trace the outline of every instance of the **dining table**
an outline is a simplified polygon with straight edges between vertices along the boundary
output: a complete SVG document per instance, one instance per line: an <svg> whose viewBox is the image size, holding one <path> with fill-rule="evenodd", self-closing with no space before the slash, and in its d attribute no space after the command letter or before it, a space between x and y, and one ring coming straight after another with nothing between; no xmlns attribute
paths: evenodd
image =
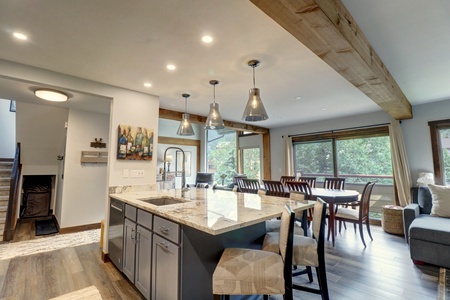
<svg viewBox="0 0 450 300"><path fill-rule="evenodd" d="M358 201L360 193L355 190L343 190L335 189L315 188L311 188L311 192L313 197L318 197L327 202L329 209L329 226L331 233L332 241L332 245L335 246L335 204L340 204L345 203L354 202Z"/></svg>

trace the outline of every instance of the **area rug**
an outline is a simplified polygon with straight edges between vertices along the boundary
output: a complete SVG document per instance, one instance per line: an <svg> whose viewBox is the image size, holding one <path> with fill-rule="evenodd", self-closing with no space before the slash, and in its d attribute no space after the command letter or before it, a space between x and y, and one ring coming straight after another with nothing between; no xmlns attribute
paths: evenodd
<svg viewBox="0 0 450 300"><path fill-rule="evenodd" d="M62 234L30 240L18 242L12 242L0 244L0 260L29 255L56 250L68 247L73 247L86 244L97 243L100 241L100 229L95 229L93 230L79 232L66 234Z"/></svg>
<svg viewBox="0 0 450 300"><path fill-rule="evenodd" d="M54 219L52 217L51 219L41 220L35 220L35 235L38 236L51 234L58 233L58 229Z"/></svg>
<svg viewBox="0 0 450 300"><path fill-rule="evenodd" d="M440 271L439 283L438 300L450 300L450 271L449 269L441 268Z"/></svg>

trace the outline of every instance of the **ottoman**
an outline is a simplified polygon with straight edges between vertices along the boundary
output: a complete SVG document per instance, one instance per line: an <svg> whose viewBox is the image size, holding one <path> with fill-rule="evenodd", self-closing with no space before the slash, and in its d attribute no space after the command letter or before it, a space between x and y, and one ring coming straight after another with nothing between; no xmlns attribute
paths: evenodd
<svg viewBox="0 0 450 300"><path fill-rule="evenodd" d="M403 221L403 207L399 206L391 205L382 206L382 218L381 222L383 230L388 233L402 235L404 234Z"/></svg>

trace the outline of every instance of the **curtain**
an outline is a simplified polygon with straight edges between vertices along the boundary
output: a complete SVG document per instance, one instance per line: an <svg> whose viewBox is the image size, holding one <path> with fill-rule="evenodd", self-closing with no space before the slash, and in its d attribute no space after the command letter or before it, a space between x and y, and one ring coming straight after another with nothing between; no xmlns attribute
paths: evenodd
<svg viewBox="0 0 450 300"><path fill-rule="evenodd" d="M284 143L285 141L284 148L284 175L288 176L292 176L294 175L293 158L293 149L292 138L286 135L284 137Z"/></svg>
<svg viewBox="0 0 450 300"><path fill-rule="evenodd" d="M390 143L391 147L392 162L394 174L395 183L397 188L396 190L400 205L405 206L411 203L410 191L412 186L409 166L407 158L406 151L403 141L402 130L401 132L400 122L397 120L392 120L389 126Z"/></svg>

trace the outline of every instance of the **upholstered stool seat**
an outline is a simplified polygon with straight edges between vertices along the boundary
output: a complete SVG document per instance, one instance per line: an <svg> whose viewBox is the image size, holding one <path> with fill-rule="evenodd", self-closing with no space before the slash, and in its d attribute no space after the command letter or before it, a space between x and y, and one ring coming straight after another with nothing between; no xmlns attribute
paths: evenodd
<svg viewBox="0 0 450 300"><path fill-rule="evenodd" d="M277 253L259 250L244 249L238 248L227 248L223 253L213 275L213 293L220 295L235 295L240 294L244 295L255 294L285 294L285 285L283 273L283 265L282 257Z"/></svg>
<svg viewBox="0 0 450 300"><path fill-rule="evenodd" d="M317 248L317 243L315 239L308 237L302 235L294 234L293 245L293 253L292 264L296 266L308 266L317 267L319 264ZM278 244L279 234L276 232L268 232L265 236L262 248L263 250L278 253Z"/></svg>

